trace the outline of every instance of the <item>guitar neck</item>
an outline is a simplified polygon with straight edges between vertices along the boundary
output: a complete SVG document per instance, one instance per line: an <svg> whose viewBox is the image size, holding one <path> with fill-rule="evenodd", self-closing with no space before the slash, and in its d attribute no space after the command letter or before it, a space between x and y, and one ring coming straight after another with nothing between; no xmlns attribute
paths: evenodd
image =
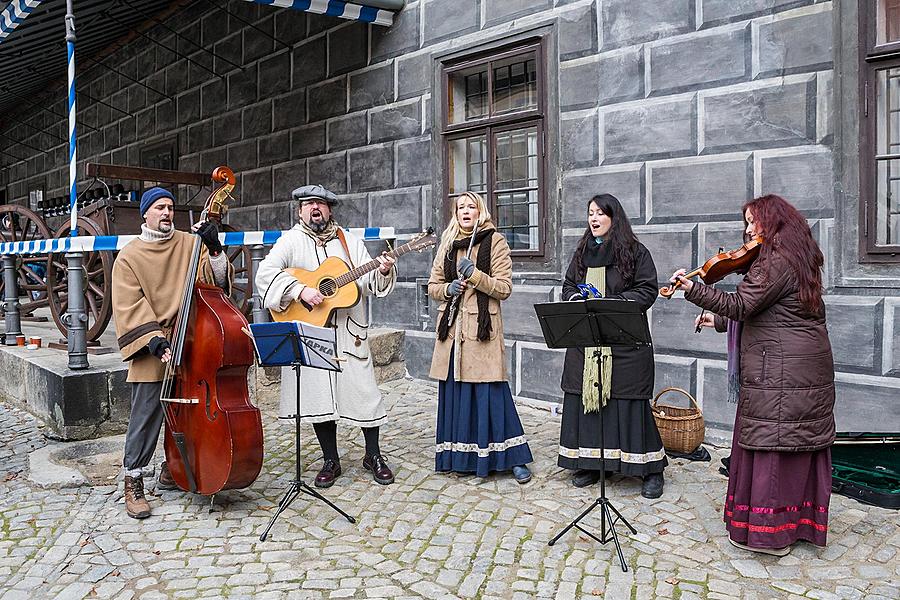
<svg viewBox="0 0 900 600"><path fill-rule="evenodd" d="M355 281L366 274L381 266L380 261L372 259L371 261L359 266L336 278L337 286L341 287ZM387 255L395 259L413 249L411 243L407 243L387 253Z"/></svg>

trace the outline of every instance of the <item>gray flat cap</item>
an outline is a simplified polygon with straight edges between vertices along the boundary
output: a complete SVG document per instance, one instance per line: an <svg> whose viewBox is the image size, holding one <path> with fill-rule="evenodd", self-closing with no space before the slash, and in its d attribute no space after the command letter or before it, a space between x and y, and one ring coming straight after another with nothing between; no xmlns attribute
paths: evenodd
<svg viewBox="0 0 900 600"><path fill-rule="evenodd" d="M303 199L312 198L324 199L329 205L333 205L337 203L338 199L336 195L330 191L319 185L306 185L292 191L292 198L299 201Z"/></svg>

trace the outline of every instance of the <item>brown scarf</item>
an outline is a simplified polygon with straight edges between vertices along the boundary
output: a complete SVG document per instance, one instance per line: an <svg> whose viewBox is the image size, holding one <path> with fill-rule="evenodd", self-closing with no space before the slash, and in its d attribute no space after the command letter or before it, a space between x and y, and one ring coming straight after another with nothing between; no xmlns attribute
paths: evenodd
<svg viewBox="0 0 900 600"><path fill-rule="evenodd" d="M492 228L483 230L475 234L475 244L479 244L475 265L478 269L488 275L492 274L490 261L492 247L491 236L496 231ZM475 290L478 309L478 327L477 340L484 341L489 340L492 329L488 305L489 296L479 290ZM457 251L462 248L468 248L471 236L455 240L445 255L443 268L444 280L450 282L458 278L456 260ZM454 312L453 321L450 320L450 312L449 307L443 314L438 327L438 337L440 341L446 340L450 329L455 321L458 310Z"/></svg>

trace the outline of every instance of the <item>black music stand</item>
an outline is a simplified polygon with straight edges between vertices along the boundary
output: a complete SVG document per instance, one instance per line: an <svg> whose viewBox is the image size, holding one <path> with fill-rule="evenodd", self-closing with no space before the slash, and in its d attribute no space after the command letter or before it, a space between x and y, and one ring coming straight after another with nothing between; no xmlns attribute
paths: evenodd
<svg viewBox="0 0 900 600"><path fill-rule="evenodd" d="M301 384L301 367L317 368L335 371L341 371L338 364L334 329L317 327L294 321L289 322L259 323L250 325L257 353L259 364L263 366L290 366L294 369L296 377L296 402L295 419L296 467L295 478L291 481L274 514L259 539L265 541L276 520L300 494L304 493L322 501L352 523L357 521L302 480L300 388Z"/></svg>
<svg viewBox="0 0 900 600"><path fill-rule="evenodd" d="M535 308L548 348L591 347L635 347L652 345L646 315L634 301L616 299L589 299L591 300L536 304ZM623 522L634 535L638 532L607 499L605 491L605 448L602 406L599 415L601 466L601 495L585 510L547 543L552 546L566 533L574 527L602 544L613 541L624 573L628 571L615 528L616 520ZM599 537L581 526L580 521L599 505L601 509L601 531ZM602 373L604 356L598 350L593 353L598 367L598 373Z"/></svg>

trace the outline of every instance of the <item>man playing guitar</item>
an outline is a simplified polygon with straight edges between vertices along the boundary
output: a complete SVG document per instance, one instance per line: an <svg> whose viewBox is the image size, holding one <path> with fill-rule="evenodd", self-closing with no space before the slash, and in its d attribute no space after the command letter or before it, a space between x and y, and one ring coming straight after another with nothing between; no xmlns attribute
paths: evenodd
<svg viewBox="0 0 900 600"><path fill-rule="evenodd" d="M380 425L386 420L386 413L380 392L376 384L368 340L367 302L360 302L352 306L335 310L330 320L337 333L338 351L342 360L340 373L311 369L304 370L300 393L301 419L312 423L324 456L324 464L314 482L320 488L330 487L342 472L336 438L337 419L360 426L364 434L366 447L363 467L372 472L375 482L385 485L394 482L394 475L381 454L378 441ZM294 268L315 271L328 257L338 257L354 268L372 260L362 241L350 233L343 231L332 217L332 209L338 200L333 193L318 185L307 185L293 191L292 196L299 204L299 223L279 238L259 267L255 284L262 294L264 307L281 313L294 303L300 303L310 312L326 299L320 289L303 283L284 270ZM393 258L385 253L378 257L380 267L356 279L355 283L362 296L384 297L392 291L396 280ZM292 417L297 409L296 381L287 366L282 375L280 417Z"/></svg>

